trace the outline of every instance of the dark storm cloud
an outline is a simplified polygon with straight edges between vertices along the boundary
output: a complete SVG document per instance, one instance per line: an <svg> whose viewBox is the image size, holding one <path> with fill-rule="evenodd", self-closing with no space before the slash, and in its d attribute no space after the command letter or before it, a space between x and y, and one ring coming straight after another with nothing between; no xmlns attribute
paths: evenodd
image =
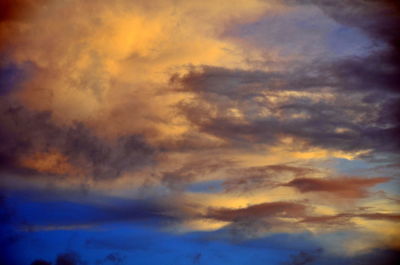
<svg viewBox="0 0 400 265"><path fill-rule="evenodd" d="M345 178L326 178L322 179L312 178L298 178L293 180L288 183L284 184L284 186L292 187L303 193L314 192L326 192L339 197L346 198L360 198L367 197L369 193L368 193L367 189L371 187L381 183L387 182L391 179L389 178Z"/></svg>
<svg viewBox="0 0 400 265"><path fill-rule="evenodd" d="M3 172L11 172L29 175L36 175L35 168L27 168L21 165L21 158L25 157L34 156L38 153L45 154L53 151L61 153L68 160L64 162L71 164L76 170L68 170L64 173L58 170L47 172L40 172L41 175L52 174L70 174L91 176L98 179L107 178L114 178L129 170L151 163L156 155L156 150L152 147L139 135L130 135L118 138L114 143L107 142L94 135L91 131L81 123L76 123L70 126L62 127L55 125L52 121L50 112L39 112L31 111L17 104L13 104L4 99L1 101L0 105L0 170Z"/></svg>

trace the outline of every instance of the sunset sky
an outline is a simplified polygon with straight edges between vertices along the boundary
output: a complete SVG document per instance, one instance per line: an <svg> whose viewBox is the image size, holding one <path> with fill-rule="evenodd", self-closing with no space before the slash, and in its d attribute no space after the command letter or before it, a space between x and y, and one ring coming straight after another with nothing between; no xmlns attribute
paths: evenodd
<svg viewBox="0 0 400 265"><path fill-rule="evenodd" d="M0 0L0 265L312 265L392 265L400 261L400 2L386 0L46 0Z"/></svg>

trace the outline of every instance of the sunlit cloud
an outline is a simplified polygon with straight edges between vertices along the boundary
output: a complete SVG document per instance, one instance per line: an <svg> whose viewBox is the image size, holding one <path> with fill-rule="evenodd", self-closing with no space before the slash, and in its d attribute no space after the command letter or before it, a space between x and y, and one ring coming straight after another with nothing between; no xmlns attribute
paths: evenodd
<svg viewBox="0 0 400 265"><path fill-rule="evenodd" d="M280 264L380 264L389 264L398 254L399 186L399 88L399 5L391 1L275 0L208 0L204 1L164 0L145 1L141 0L90 1L6 0L0 3L0 177L0 234L0 246L8 253L0 255L0 263L13 265L112 264Z"/></svg>

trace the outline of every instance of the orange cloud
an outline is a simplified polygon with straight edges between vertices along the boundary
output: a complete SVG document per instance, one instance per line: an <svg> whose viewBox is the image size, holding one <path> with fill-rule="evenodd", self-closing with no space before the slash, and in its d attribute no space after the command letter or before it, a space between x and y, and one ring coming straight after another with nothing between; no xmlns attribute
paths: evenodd
<svg viewBox="0 0 400 265"><path fill-rule="evenodd" d="M291 181L283 185L292 187L303 193L314 192L325 192L331 194L335 196L349 198L361 198L366 197L368 193L367 189L381 183L387 182L391 179L386 177L380 178L345 178L340 178L325 179L307 178L298 178Z"/></svg>
<svg viewBox="0 0 400 265"><path fill-rule="evenodd" d="M208 0L200 2L194 1L139 1L117 0L110 6L108 1L51 1L44 5L36 1L17 1L7 9L10 17L14 17L23 9L30 14L29 21L6 22L0 25L1 41L14 48L7 53L17 63L30 62L35 66L35 72L17 97L31 109L52 112L52 118L59 124L70 124L76 121L83 122L94 130L97 134L113 138L133 133L145 134L149 139L164 139L185 133L189 126L182 117L178 117L173 105L186 96L184 94L167 92L168 81L171 73L184 70L187 65L211 64L225 66L247 67L238 46L221 36L226 27L232 24L252 21L267 11L278 8L264 1L254 0L215 1Z"/></svg>
<svg viewBox="0 0 400 265"><path fill-rule="evenodd" d="M68 158L62 154L55 150L47 152L39 152L32 154L24 156L20 159L21 166L27 168L35 170L41 173L49 174L64 175L75 175L79 174L80 170L79 170L69 163Z"/></svg>

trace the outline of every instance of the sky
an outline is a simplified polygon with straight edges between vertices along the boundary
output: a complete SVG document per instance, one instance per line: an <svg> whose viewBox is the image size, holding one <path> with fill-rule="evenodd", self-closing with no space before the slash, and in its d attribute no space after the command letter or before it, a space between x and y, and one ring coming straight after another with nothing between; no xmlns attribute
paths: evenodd
<svg viewBox="0 0 400 265"><path fill-rule="evenodd" d="M9 265L222 265L389 265L399 263L400 251L400 49L400 3L387 0L94 0L1 0L0 5L0 264Z"/></svg>

